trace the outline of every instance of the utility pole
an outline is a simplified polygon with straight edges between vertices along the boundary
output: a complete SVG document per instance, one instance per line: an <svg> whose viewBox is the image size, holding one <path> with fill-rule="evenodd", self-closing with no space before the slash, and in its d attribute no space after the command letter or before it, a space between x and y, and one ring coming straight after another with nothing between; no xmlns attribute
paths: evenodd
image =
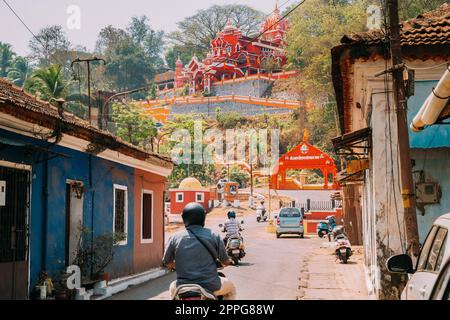
<svg viewBox="0 0 450 320"><path fill-rule="evenodd" d="M411 252L414 256L418 256L419 250L418 228L417 224L416 205L412 172L412 166L410 154L409 136L407 122L407 106L404 81L403 76L404 66L402 60L402 52L400 40L400 26L398 10L398 0L387 0L387 7L390 42L390 46L392 65L393 91L396 110L398 137L398 153L400 164L401 190L404 212L404 218L406 229L407 250Z"/></svg>
<svg viewBox="0 0 450 320"><path fill-rule="evenodd" d="M91 100L91 68L90 66L91 62L98 61L102 61L106 66L106 62L103 58L98 58L94 56L93 58L85 59L80 59L78 58L71 62L71 69L75 63L80 63L84 62L87 64L88 84L88 120L90 124L94 124L92 122Z"/></svg>

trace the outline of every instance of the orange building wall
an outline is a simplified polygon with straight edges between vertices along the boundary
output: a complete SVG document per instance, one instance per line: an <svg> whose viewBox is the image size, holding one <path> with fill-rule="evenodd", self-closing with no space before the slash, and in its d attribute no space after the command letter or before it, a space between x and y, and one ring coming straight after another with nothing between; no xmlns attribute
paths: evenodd
<svg viewBox="0 0 450 320"><path fill-rule="evenodd" d="M195 195L198 192L204 193L204 200L203 202L199 202L205 209L208 213L209 209L210 192L206 190L177 190L175 189L170 191L170 198L171 204L170 206L171 210L171 214L181 214L183 210L186 205L192 202L196 202ZM176 200L176 193L177 193L180 192L184 193L184 201L181 203L177 203Z"/></svg>
<svg viewBox="0 0 450 320"><path fill-rule="evenodd" d="M164 246L164 204L163 197L165 185L165 179L164 177L149 173L136 169L135 172L135 217L134 232L135 236L134 241L134 273L143 272L152 268L160 266L163 254ZM153 228L152 233L153 239L153 243L141 243L142 232L141 227L142 214L141 210L142 202L142 189L153 191Z"/></svg>

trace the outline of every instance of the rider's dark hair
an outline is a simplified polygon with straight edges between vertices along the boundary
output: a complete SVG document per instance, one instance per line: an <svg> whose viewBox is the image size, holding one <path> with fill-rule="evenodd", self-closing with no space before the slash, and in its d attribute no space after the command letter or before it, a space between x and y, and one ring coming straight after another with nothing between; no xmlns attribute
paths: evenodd
<svg viewBox="0 0 450 320"><path fill-rule="evenodd" d="M187 204L183 210L182 215L183 221L186 227L188 227L192 225L198 225L203 227L205 223L206 214L205 210L201 204L193 202L195 203L191 203Z"/></svg>
<svg viewBox="0 0 450 320"><path fill-rule="evenodd" d="M229 211L227 214L227 215L229 219L236 218L236 214L235 211Z"/></svg>

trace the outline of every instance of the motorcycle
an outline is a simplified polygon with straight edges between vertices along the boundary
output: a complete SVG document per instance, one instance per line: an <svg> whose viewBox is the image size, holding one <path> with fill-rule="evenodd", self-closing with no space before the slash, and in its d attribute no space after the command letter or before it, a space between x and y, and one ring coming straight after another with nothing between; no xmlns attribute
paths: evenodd
<svg viewBox="0 0 450 320"><path fill-rule="evenodd" d="M244 258L246 254L245 251L245 247L241 236L239 235L236 235L229 237L226 244L226 250L228 255L233 262L233 263L236 267L238 265L240 260ZM219 226L222 230L223 226L224 225L220 224ZM241 225L245 222L241 221Z"/></svg>
<svg viewBox="0 0 450 320"><path fill-rule="evenodd" d="M260 209L259 207L256 211L257 218L256 216L256 218L258 223L262 221L266 222L268 218L267 211L266 209Z"/></svg>
<svg viewBox="0 0 450 320"><path fill-rule="evenodd" d="M173 295L172 300L185 300L183 301L190 300L222 300L225 298L222 296L217 296L199 285L195 284L184 284L186 285L181 285L177 287ZM218 272L220 277L225 277L224 273Z"/></svg>
<svg viewBox="0 0 450 320"><path fill-rule="evenodd" d="M353 252L352 251L350 242L347 237L343 234L339 234L335 236L335 253L337 258L345 264L347 264L348 259L352 256Z"/></svg>
<svg viewBox="0 0 450 320"><path fill-rule="evenodd" d="M175 300L218 300L218 296L217 298L213 293L211 293L199 285L193 284L185 284L187 285L182 285L177 287L173 297L172 299Z"/></svg>
<svg viewBox="0 0 450 320"><path fill-rule="evenodd" d="M317 233L320 238L322 238L330 232L329 228L328 221L324 220L322 221L321 221L317 224L316 229Z"/></svg>
<svg viewBox="0 0 450 320"><path fill-rule="evenodd" d="M244 245L240 236L236 236L228 238L228 242L226 247L228 256L232 259L234 265L238 265L240 260L245 257Z"/></svg>

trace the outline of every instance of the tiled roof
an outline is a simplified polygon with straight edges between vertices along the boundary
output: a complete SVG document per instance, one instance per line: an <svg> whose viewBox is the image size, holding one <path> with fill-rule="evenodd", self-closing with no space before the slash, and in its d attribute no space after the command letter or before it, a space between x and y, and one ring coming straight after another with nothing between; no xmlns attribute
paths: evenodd
<svg viewBox="0 0 450 320"><path fill-rule="evenodd" d="M0 111L6 113L10 114L20 119L46 127L53 128L55 123L60 123L65 125L64 133L70 135L92 142L97 142L101 141L107 148L121 152L137 159L144 160L166 167L171 167L172 165L170 158L154 153L147 152L137 147L122 140L118 137L106 131L101 130L93 126L88 122L68 112L64 112L63 117L59 115L57 108L48 102L39 99L25 92L20 88L15 86L5 79L0 78Z"/></svg>
<svg viewBox="0 0 450 320"><path fill-rule="evenodd" d="M342 132L347 132L349 128L349 123L346 105L351 98L349 82L351 75L349 69L352 59L361 58L367 59L385 54L385 49L383 45L385 38L384 31L379 29L366 32L346 35L341 39L341 44L332 48L331 52L332 60L332 73L333 83L339 115L339 121ZM437 57L444 57L446 60L450 55L450 4L446 3L435 10L421 15L415 18L402 23L401 38L401 42L404 56L423 59Z"/></svg>
<svg viewBox="0 0 450 320"><path fill-rule="evenodd" d="M401 37L401 42L402 46L435 45L450 45L450 4L446 3L435 10L421 15L413 19L402 22ZM382 44L385 38L384 30L377 29L362 33L357 33L346 35L342 38L341 43L345 45L357 44L374 45Z"/></svg>

